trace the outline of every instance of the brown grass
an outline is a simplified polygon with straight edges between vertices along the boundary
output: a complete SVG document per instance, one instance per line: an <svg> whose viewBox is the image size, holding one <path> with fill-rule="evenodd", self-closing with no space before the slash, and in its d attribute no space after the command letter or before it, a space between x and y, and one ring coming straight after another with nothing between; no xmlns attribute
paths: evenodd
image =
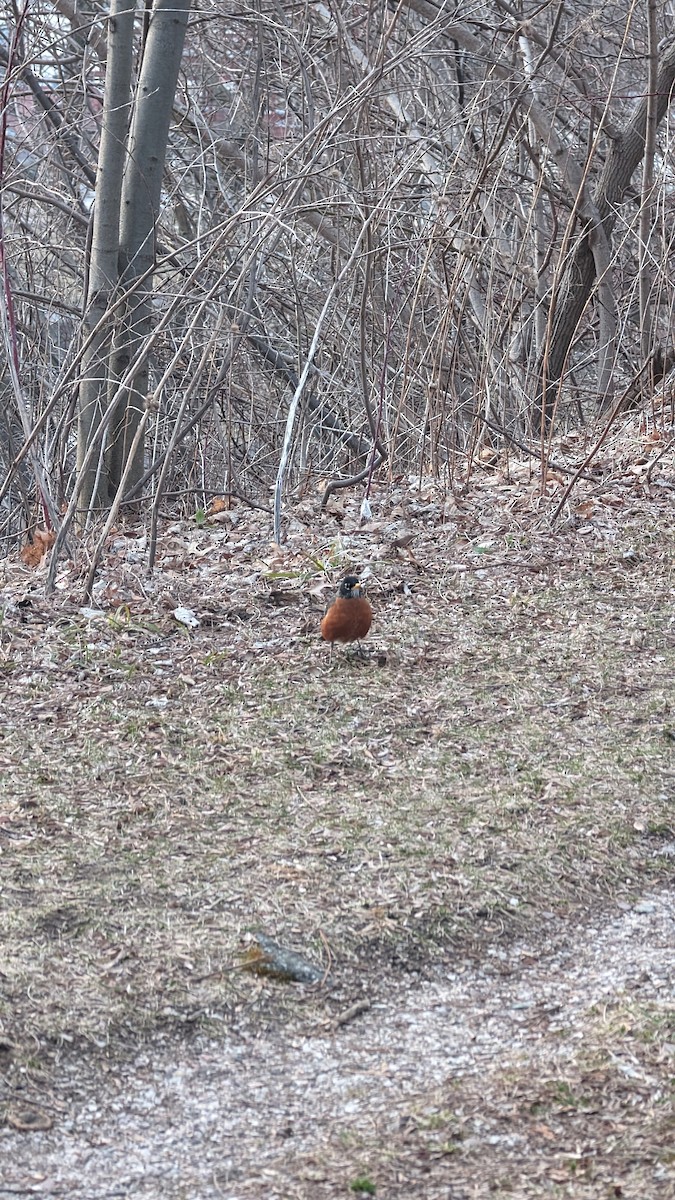
<svg viewBox="0 0 675 1200"><path fill-rule="evenodd" d="M382 536L338 531L330 516L311 534L313 562L332 562L332 577L369 561L376 620L366 662L337 651L331 658L316 634L321 607L309 590L322 577L308 559L306 526L291 532L284 570L267 569L257 516L241 517L263 565L245 579L238 563L205 558L211 573L161 572L149 589L120 567L116 607L93 619L65 600L51 606L36 593L23 609L8 604L2 629L3 716L0 746L2 871L0 1031L16 1046L15 1063L48 1063L50 1047L75 1043L125 1058L125 1047L162 1029L219 1031L223 1019L292 1023L329 1020L355 999L412 970L423 976L453 953L483 956L485 948L611 906L671 877L674 797L672 520L655 529L624 516L606 540L557 539L527 530L502 532L487 550L434 522L417 533L416 565L380 551ZM567 1105L554 1077L532 1082L516 1072L491 1079L486 1120L529 1139L528 1161L509 1195L549 1195L539 1176L552 1126L568 1184L570 1155L578 1164L576 1196L605 1196L577 1146L595 1111L627 1113L611 1054L626 1035L590 1019L585 1053L563 1083L578 1098ZM305 995L240 970L248 934L261 929L324 965L331 984ZM496 1178L500 1150L465 1151L466 1129L450 1114L432 1132L418 1125L413 1140L439 1187L450 1154ZM404 1166L390 1167L400 1148L367 1140L367 1158L396 1197L419 1179L407 1134ZM177 602L194 606L202 625L190 636L169 614ZM622 1153L630 1157L642 1134L629 1118ZM658 1071L651 1044L640 1039L640 1054ZM292 602L270 604L272 585Z"/></svg>

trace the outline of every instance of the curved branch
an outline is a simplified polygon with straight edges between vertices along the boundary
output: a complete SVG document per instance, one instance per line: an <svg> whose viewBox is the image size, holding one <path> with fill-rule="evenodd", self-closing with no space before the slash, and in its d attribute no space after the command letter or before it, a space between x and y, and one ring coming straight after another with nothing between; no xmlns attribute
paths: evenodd
<svg viewBox="0 0 675 1200"><path fill-rule="evenodd" d="M565 272L561 300L557 303L550 326L548 349L539 367L540 381L534 410L547 422L552 414L558 382L561 378L571 343L586 306L596 278L603 282L593 244L593 226L589 221L575 248ZM609 246L620 204L645 151L649 96L645 94L636 104L623 130L612 139L609 152L593 196L595 207L600 216L604 237ZM664 117L672 101L675 81L675 37L662 50L662 56L657 75L655 120L657 125Z"/></svg>

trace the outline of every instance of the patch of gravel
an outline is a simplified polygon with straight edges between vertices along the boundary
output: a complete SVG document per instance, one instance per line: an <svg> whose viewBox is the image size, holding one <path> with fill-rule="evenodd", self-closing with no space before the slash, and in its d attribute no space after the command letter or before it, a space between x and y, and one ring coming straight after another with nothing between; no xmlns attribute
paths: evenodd
<svg viewBox="0 0 675 1200"><path fill-rule="evenodd" d="M385 981L367 1008L346 1024L301 1035L289 1030L225 1032L222 1039L155 1040L125 1064L74 1054L60 1062L57 1108L63 1109L48 1132L20 1132L7 1126L0 1129L0 1200L24 1194L97 1200L118 1195L156 1200L346 1195L360 1164L358 1137L385 1148L413 1113L461 1104L462 1094L480 1098L461 1146L463 1155L489 1144L492 1155L530 1155L517 1137L481 1120L480 1101L507 1072L561 1078L591 1043L608 1011L618 1009L672 1017L675 988L675 892L661 892L569 931L553 920L545 939L490 948L482 965L465 959L450 962L427 981ZM642 1104L664 1103L663 1083L619 1040L613 1067L629 1082L638 1082ZM447 1185L415 1192L427 1196L488 1196L476 1173L471 1191L447 1191L457 1166L450 1156L440 1168ZM675 1166L666 1159L652 1165L651 1197L675 1195ZM337 1148L355 1167L337 1188L327 1165Z"/></svg>

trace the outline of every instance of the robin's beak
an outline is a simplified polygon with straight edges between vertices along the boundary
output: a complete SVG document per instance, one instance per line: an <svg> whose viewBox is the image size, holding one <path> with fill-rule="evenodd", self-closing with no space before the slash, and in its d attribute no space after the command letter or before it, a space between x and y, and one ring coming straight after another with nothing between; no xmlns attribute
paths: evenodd
<svg viewBox="0 0 675 1200"><path fill-rule="evenodd" d="M351 590L353 595L357 597L361 596L363 591L363 587L359 582L353 586Z"/></svg>

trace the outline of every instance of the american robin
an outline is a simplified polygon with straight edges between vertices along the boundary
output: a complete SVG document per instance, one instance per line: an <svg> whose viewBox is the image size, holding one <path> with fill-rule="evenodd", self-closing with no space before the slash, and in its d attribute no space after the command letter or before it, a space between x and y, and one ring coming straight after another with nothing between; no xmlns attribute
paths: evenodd
<svg viewBox="0 0 675 1200"><path fill-rule="evenodd" d="M372 611L371 606L357 577L349 575L340 584L337 597L326 613L321 623L321 632L323 639L332 643L360 641L369 631L372 620Z"/></svg>

